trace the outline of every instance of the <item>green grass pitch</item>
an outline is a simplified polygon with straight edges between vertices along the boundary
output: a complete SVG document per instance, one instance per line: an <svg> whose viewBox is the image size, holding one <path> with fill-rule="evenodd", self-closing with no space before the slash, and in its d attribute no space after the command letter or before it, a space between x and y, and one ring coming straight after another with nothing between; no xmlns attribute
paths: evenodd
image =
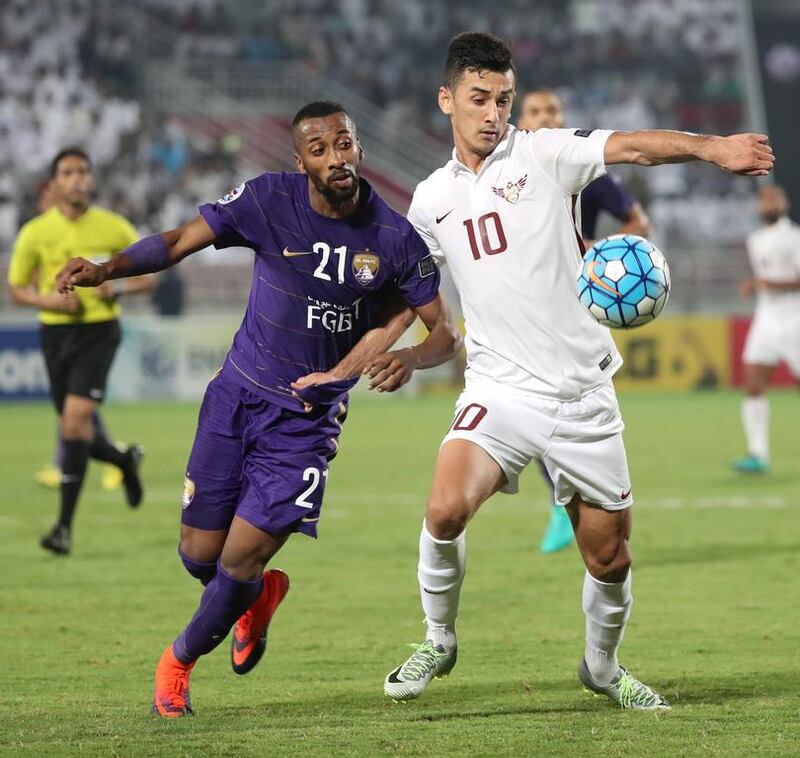
<svg viewBox="0 0 800 758"><path fill-rule="evenodd" d="M799 755L800 552L800 400L796 393L773 393L773 473L745 479L728 470L729 459L742 451L737 394L623 395L627 445L634 486L634 608L621 655L622 663L673 701L673 711L659 715L624 712L583 692L575 676L584 638L580 597L583 569L575 549L545 558L537 548L546 520L546 494L534 470L527 473L517 497L498 496L484 506L468 531L468 567L459 620L459 662L450 679L434 682L420 701L396 705L381 695L384 675L404 659L423 632L415 575L417 540L435 454L452 412L452 398L356 397L332 471L317 542L298 535L274 562L290 574L293 586L271 629L269 651L255 672L240 678L230 672L227 642L198 664L192 679L193 719L163 721L148 716L155 661L194 611L200 587L185 574L175 552L185 460L191 443L197 409L194 405L110 406L104 414L117 436L146 444L146 501L137 513L124 507L121 494L101 491L97 467L92 470L77 516L73 556L64 560L44 554L36 542L55 516L56 494L34 486L31 474L50 456L54 433L51 409L45 405L2 405L0 453L0 754L136 756L443 755L747 756Z"/></svg>

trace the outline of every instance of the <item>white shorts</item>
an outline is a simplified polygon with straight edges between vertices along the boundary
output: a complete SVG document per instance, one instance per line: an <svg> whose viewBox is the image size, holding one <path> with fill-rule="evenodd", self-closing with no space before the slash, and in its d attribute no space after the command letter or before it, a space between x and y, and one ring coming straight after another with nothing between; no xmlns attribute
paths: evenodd
<svg viewBox="0 0 800 758"><path fill-rule="evenodd" d="M787 364L794 377L800 380L800 314L788 310L783 314L764 313L757 311L748 332L743 353L743 363L770 366L775 366L783 361Z"/></svg>
<svg viewBox="0 0 800 758"><path fill-rule="evenodd" d="M632 502L630 481L622 433L624 426L613 386L610 382L573 402L550 400L482 380L480 384L474 383L463 391L457 402L454 420L442 444L454 439L465 439L477 444L497 462L508 480L501 491L510 494L518 493L518 477L531 460L537 459L543 462L554 484L556 502L565 506L577 493L585 501L609 510L628 508Z"/></svg>

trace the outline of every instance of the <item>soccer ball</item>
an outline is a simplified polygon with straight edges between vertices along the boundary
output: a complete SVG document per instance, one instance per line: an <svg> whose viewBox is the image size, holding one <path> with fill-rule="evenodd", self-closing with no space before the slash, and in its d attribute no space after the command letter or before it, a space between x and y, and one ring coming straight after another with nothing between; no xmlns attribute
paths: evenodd
<svg viewBox="0 0 800 758"><path fill-rule="evenodd" d="M663 254L649 241L639 236L631 235L613 235L596 242L587 252L580 267L577 282L577 291L580 301L597 321L609 327L626 329L638 327L655 319L663 309L668 299L670 290L670 278L669 269Z"/></svg>

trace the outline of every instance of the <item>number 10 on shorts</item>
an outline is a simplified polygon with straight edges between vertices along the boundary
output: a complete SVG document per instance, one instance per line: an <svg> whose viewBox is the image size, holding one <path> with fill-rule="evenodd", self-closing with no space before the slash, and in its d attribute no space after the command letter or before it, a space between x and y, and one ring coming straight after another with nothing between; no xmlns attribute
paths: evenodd
<svg viewBox="0 0 800 758"><path fill-rule="evenodd" d="M316 467L307 467L303 473L303 482L310 482L309 486L299 495L295 502L295 505L310 509L316 506L311 502L307 498L311 497L318 487L323 479L327 482L328 474L329 473L327 469L323 471Z"/></svg>
<svg viewBox="0 0 800 758"><path fill-rule="evenodd" d="M473 431L488 413L488 409L481 405L472 402L457 414L451 427L452 431Z"/></svg>

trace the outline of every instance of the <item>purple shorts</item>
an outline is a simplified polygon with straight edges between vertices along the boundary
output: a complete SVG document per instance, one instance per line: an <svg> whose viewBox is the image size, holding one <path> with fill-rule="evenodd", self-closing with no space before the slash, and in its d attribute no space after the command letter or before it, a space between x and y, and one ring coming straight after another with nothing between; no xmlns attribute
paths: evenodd
<svg viewBox="0 0 800 758"><path fill-rule="evenodd" d="M330 463L337 452L338 438L348 408L344 402L334 406L321 406L308 413L286 409L249 391L241 380L226 368L208 385L200 411L195 439L187 468L183 501L182 524L205 530L228 529L235 514L268 533L302 532L315 538Z"/></svg>

